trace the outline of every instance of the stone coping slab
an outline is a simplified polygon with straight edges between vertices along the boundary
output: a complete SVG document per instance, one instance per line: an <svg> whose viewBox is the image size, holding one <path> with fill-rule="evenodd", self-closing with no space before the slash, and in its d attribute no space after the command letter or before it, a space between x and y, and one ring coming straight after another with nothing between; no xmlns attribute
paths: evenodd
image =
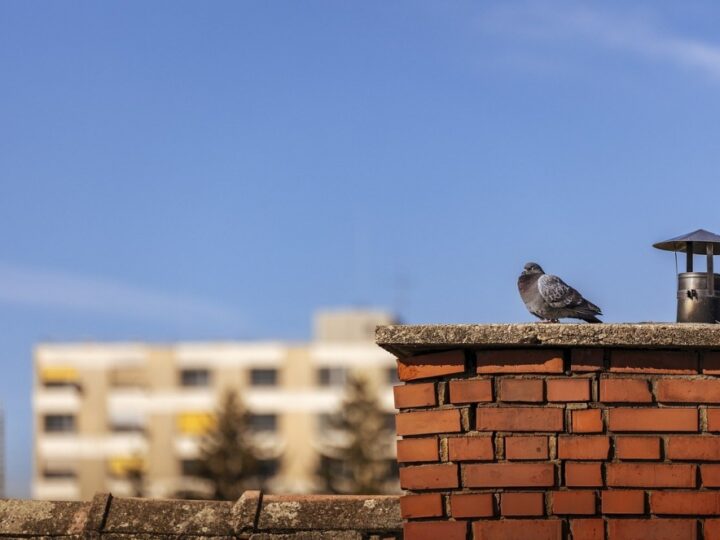
<svg viewBox="0 0 720 540"><path fill-rule="evenodd" d="M377 495L357 496L326 495L302 496L265 495L257 491L247 491L236 502L145 499L114 497L107 493L99 493L90 502L61 502L0 499L0 538L60 538L67 539L110 538L114 540L145 538L210 539L334 539L339 540L394 539L400 537L402 525L398 497Z"/></svg>
<svg viewBox="0 0 720 540"><path fill-rule="evenodd" d="M408 356L430 351L453 348L538 346L644 348L673 349L720 349L720 325L714 324L660 323L617 323L597 324L526 323L522 324L434 324L377 326L376 331L376 344L399 357Z"/></svg>

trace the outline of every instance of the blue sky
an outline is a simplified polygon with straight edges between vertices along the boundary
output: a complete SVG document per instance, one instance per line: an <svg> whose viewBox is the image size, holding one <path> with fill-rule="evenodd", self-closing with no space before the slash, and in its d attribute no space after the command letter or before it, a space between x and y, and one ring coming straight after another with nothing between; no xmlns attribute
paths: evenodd
<svg viewBox="0 0 720 540"><path fill-rule="evenodd" d="M516 275L530 259L559 275L604 309L607 322L674 319L674 262L671 254L652 250L651 243L702 227L718 233L720 184L720 39L716 38L720 7L714 2L514 2L330 2L170 2L1 2L0 7L0 364L0 397L5 409L9 495L29 495L31 432L31 348L41 340L305 339L309 334L311 312L319 306L399 306L407 323L529 321L515 289Z"/></svg>

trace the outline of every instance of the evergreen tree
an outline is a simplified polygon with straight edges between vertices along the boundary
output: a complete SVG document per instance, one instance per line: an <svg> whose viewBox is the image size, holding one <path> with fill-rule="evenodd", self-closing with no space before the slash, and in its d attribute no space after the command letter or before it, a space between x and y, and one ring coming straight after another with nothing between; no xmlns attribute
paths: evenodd
<svg viewBox="0 0 720 540"><path fill-rule="evenodd" d="M131 486L133 497L145 497L145 473L144 464L142 458L136 456L131 464L126 468L125 475Z"/></svg>
<svg viewBox="0 0 720 540"><path fill-rule="evenodd" d="M325 442L321 457L320 472L324 490L334 493L357 494L378 494L392 489L395 478L390 449L393 440L392 431L387 424L388 415L380 406L375 393L366 379L356 376L351 376L346 383L346 394L339 412L330 419L331 436Z"/></svg>
<svg viewBox="0 0 720 540"><path fill-rule="evenodd" d="M199 472L201 476L209 480L213 486L213 498L221 500L236 500L245 489L257 487L258 483L259 463L249 427L248 414L234 391L228 391L223 397L220 407L215 416L215 422L202 438L200 447Z"/></svg>

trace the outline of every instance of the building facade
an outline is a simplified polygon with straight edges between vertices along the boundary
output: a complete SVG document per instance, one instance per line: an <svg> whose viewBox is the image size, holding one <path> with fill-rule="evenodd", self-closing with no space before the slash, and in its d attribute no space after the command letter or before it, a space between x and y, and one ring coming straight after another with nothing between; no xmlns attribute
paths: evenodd
<svg viewBox="0 0 720 540"><path fill-rule="evenodd" d="M348 374L357 373L370 380L390 421L393 409L392 386L397 374L393 357L373 344L374 325L392 323L392 317L380 311L320 312L315 319L315 338L309 343L266 342L184 342L165 345L141 343L39 343L34 352L35 378L34 395L35 449L32 497L56 500L87 499L100 490L120 495L139 494L133 471L142 471L142 494L151 497L170 497L182 493L202 493L208 490L207 484L196 476L199 442L225 390L236 391L249 411L256 444L263 449L263 467L270 480L265 489L286 493L310 492L316 489L319 451L328 432L328 418L340 407Z"/></svg>

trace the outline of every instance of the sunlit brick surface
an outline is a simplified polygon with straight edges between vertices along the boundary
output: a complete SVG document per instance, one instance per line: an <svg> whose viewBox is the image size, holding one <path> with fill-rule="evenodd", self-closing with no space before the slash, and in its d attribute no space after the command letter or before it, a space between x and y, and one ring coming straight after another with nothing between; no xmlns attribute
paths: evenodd
<svg viewBox="0 0 720 540"><path fill-rule="evenodd" d="M588 540L616 540L720 538L720 350L671 350L571 347L551 348L519 346L495 349L476 346L430 354L405 355L398 361L404 384L395 391L400 411L398 418L402 487L411 492L404 503L405 540L428 538Z"/></svg>

